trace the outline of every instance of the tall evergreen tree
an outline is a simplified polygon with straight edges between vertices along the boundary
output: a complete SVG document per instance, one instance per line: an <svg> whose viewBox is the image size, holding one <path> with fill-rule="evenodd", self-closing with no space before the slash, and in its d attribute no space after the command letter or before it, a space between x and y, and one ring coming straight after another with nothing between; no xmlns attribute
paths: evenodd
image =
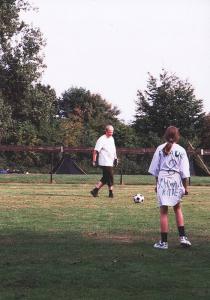
<svg viewBox="0 0 210 300"><path fill-rule="evenodd" d="M138 133L145 136L148 142L152 142L154 145L162 137L166 128L171 125L177 126L180 130L181 134L186 138L193 138L200 133L202 127L203 117L204 117L202 100L196 98L192 85L187 81L183 81L173 74L169 74L164 69L158 79L150 74L147 84L147 88L144 92L139 89L137 94L138 98L135 105L137 105L134 126Z"/></svg>

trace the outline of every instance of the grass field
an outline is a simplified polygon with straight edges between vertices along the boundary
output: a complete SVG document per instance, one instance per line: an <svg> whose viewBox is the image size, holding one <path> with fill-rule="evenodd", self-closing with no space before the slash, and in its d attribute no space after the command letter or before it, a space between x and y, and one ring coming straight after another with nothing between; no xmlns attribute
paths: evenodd
<svg viewBox="0 0 210 300"><path fill-rule="evenodd" d="M0 174L0 183L50 183L51 178L50 174ZM101 175L97 174L85 175L63 175L53 174L52 179L53 183L62 184L94 184L99 179ZM154 184L154 177L150 175L123 175L122 177L119 175L115 175L115 183L119 185L122 179L123 184L130 185L149 185ZM210 176L205 177L197 176L191 176L191 184L198 186L210 186Z"/></svg>
<svg viewBox="0 0 210 300"><path fill-rule="evenodd" d="M70 299L113 300L148 299L210 299L210 234L210 186L191 186L189 195L183 199L183 207L187 232L193 246L189 249L183 249L179 246L173 213L170 209L170 221L169 250L153 250L153 243L159 239L159 216L152 185L116 185L114 199L109 199L105 187L98 198L92 198L89 193L92 184L61 184L7 183L0 183L0 299L5 300L16 299L57 300ZM132 195L138 192L143 193L146 201L142 204L133 204Z"/></svg>

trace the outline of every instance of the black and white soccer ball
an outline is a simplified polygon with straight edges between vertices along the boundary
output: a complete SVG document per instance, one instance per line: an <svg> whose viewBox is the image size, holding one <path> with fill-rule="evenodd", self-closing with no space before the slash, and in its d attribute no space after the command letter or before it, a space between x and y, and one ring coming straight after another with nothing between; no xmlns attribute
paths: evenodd
<svg viewBox="0 0 210 300"><path fill-rule="evenodd" d="M137 194L133 196L133 201L136 203L143 203L144 201L144 196L141 194Z"/></svg>

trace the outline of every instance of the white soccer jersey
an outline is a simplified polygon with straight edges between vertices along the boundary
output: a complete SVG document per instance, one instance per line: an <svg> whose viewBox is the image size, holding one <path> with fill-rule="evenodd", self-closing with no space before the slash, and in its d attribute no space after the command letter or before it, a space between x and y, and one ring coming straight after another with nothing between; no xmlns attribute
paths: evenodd
<svg viewBox="0 0 210 300"><path fill-rule="evenodd" d="M173 172L179 173L182 179L190 177L189 162L185 149L179 145L175 143L172 146L170 153L166 156L162 151L166 144L166 143L163 144L159 146L158 146L155 152L151 163L149 169L149 173L150 173L155 176L158 177L160 171L166 171L170 173Z"/></svg>
<svg viewBox="0 0 210 300"><path fill-rule="evenodd" d="M186 152L184 148L177 144L173 144L170 153L167 155L164 154L163 149L166 143L159 146L156 150L149 168L149 173L157 177L158 177L157 186L157 200L159 206L174 206L181 201L181 199L184 194L185 190L183 186L182 179L190 177L189 165L189 161Z"/></svg>
<svg viewBox="0 0 210 300"><path fill-rule="evenodd" d="M114 159L117 158L116 151L116 149L114 139L112 136L108 137L105 134L99 138L96 143L94 150L98 151L99 155L98 164L101 166L113 166Z"/></svg>

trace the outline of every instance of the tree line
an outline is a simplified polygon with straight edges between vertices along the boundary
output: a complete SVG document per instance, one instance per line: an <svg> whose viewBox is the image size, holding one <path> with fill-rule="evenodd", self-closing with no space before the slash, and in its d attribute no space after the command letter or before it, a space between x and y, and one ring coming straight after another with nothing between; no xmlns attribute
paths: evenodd
<svg viewBox="0 0 210 300"><path fill-rule="evenodd" d="M170 125L174 125L180 128L182 139L181 143L185 146L188 139L197 147L210 148L210 115L203 113L203 100L196 98L193 86L187 80L183 80L165 70L161 70L160 75L156 78L148 72L147 85L145 90L138 89L136 100L136 112L132 124L125 124L119 117L120 112L118 108L112 105L99 94L94 94L82 87L70 87L58 98L53 87L41 84L41 76L46 67L43 58L43 53L45 42L42 34L39 28L35 28L22 20L20 16L22 11L26 11L32 9L28 0L0 0L0 140L1 144L20 145L52 145L75 146L94 146L96 139L103 133L104 127L107 123L113 124L115 131L116 147L155 147L161 142L164 131ZM32 154L0 153L0 167L12 161L27 166L43 167L49 163L49 159L42 155ZM129 170L133 169L137 170L136 160L128 157L126 162Z"/></svg>

